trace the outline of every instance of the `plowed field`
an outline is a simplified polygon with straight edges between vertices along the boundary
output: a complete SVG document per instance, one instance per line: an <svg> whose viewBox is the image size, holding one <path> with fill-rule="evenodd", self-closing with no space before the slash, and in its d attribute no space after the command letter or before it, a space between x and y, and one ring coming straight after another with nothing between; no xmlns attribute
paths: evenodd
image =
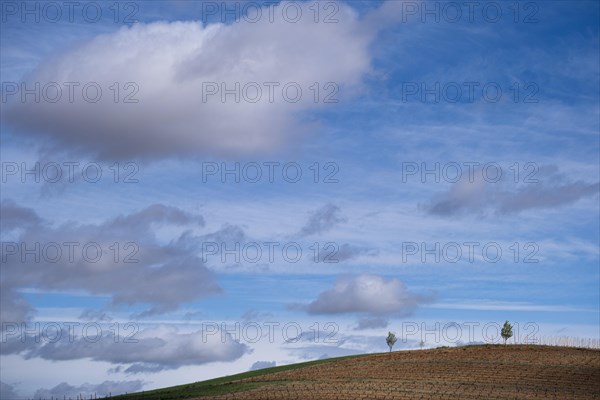
<svg viewBox="0 0 600 400"><path fill-rule="evenodd" d="M510 345L506 346L475 346L413 351L400 351L389 354L378 354L339 360L286 371L271 373L230 382L226 385L245 385L249 390L208 397L212 399L303 399L301 400L408 399L600 399L600 351L574 348L539 346Z"/></svg>

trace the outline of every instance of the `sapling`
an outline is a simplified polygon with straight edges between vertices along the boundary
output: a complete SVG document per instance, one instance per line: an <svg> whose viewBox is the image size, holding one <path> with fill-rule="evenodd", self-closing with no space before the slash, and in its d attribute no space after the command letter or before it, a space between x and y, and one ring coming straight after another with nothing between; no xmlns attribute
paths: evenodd
<svg viewBox="0 0 600 400"><path fill-rule="evenodd" d="M505 321L501 331L501 335L504 340L504 344L506 345L507 340L511 337L513 336L512 327L512 325L507 321Z"/></svg>
<svg viewBox="0 0 600 400"><path fill-rule="evenodd" d="M390 349L390 353L391 353L393 345L396 343L397 339L394 333L390 332L388 332L388 335L386 339L386 342Z"/></svg>

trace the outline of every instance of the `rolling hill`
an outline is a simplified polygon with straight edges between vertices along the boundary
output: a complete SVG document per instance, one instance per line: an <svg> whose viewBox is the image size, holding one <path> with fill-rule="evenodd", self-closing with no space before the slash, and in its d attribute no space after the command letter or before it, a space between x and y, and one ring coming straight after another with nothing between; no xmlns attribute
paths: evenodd
<svg viewBox="0 0 600 400"><path fill-rule="evenodd" d="M118 400L163 400L189 398L214 399L292 399L313 400L399 399L600 399L600 350L565 347L530 345L481 345L371 354L322 360L265 369L184 385L150 391L118 396Z"/></svg>

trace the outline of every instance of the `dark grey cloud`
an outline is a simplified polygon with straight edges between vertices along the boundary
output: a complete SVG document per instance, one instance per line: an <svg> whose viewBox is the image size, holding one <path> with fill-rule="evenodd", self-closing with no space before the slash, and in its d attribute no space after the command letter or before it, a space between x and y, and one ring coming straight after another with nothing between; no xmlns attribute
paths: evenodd
<svg viewBox="0 0 600 400"><path fill-rule="evenodd" d="M134 213L123 215L95 224L84 224L70 221L56 226L40 219L33 211L6 201L2 203L2 213L5 208L15 223L30 222L21 226L16 239L17 249L8 249L3 242L1 287L3 295L2 320L20 321L31 311L17 293L19 288L33 287L37 289L58 291L81 290L93 295L105 295L110 297L112 306L118 307L139 304L145 305L146 309L136 316L142 317L177 309L181 304L223 292L211 272L197 255L197 249L180 238L190 234L185 232L169 243L161 243L154 232L161 227L192 228L204 225L204 218L174 207L156 204ZM36 256L31 254L23 259L23 243L30 248L40 246ZM63 243L73 243L70 248ZM83 252L86 245L89 252ZM115 252L115 242L119 251ZM43 248L50 249L48 254Z"/></svg>
<svg viewBox="0 0 600 400"><path fill-rule="evenodd" d="M298 336L288 338L284 341L287 343L329 343L327 344L336 343L339 341L339 326L334 322L329 322L324 324L323 325L324 330L313 330L305 331L301 332Z"/></svg>
<svg viewBox="0 0 600 400"><path fill-rule="evenodd" d="M379 276L366 274L357 276L344 276L337 279L333 287L319 294L318 298L302 307L311 314L336 314L355 313L379 316L386 315L406 316L411 315L418 306L433 301L431 296L420 295L410 292L404 283L397 279L385 279Z"/></svg>
<svg viewBox="0 0 600 400"><path fill-rule="evenodd" d="M378 251L346 243L339 245L333 242L329 243L325 242L319 250L318 254L307 254L308 258L316 262L329 263L338 263L354 259L362 255L367 255L372 256L377 254Z"/></svg>
<svg viewBox="0 0 600 400"><path fill-rule="evenodd" d="M274 317L272 313L268 312L260 312L257 310L251 309L246 311L242 314L241 318L243 322L252 322L263 321L267 319L273 319Z"/></svg>
<svg viewBox="0 0 600 400"><path fill-rule="evenodd" d="M4 232L5 231L20 227L23 228L34 226L42 222L42 220L33 209L19 206L11 199L3 199L0 206L0 226Z"/></svg>
<svg viewBox="0 0 600 400"><path fill-rule="evenodd" d="M501 214L515 213L529 209L542 208L554 208L573 203L583 198L597 195L600 191L600 182L589 184L582 181L578 181L557 186L526 187L517 191L516 193L502 193L499 197L497 211Z"/></svg>
<svg viewBox="0 0 600 400"><path fill-rule="evenodd" d="M1 381L0 382L0 399L5 400L14 400L18 399L25 398L24 396L19 396L14 386Z"/></svg>
<svg viewBox="0 0 600 400"><path fill-rule="evenodd" d="M87 383L77 386L71 385L65 382L61 383L50 389L38 389L32 397L38 399L65 398L77 399L81 394L86 398L97 396L98 398L108 396L141 391L145 383L140 380L131 380L129 381L105 381L99 384L91 384Z"/></svg>
<svg viewBox="0 0 600 400"><path fill-rule="evenodd" d="M100 310L90 309L86 309L80 314L79 318L86 321L111 322L113 319L110 315L105 312Z"/></svg>
<svg viewBox="0 0 600 400"><path fill-rule="evenodd" d="M121 370L125 373L128 374L151 373L157 373L162 371L166 369L163 365L154 363L134 363L128 367Z"/></svg>
<svg viewBox="0 0 600 400"><path fill-rule="evenodd" d="M4 328L4 323L8 322L20 324L29 321L35 312L32 306L18 293L12 288L0 282L0 324L2 331Z"/></svg>
<svg viewBox="0 0 600 400"><path fill-rule="evenodd" d="M341 261L343 261L355 258L361 255L366 255L373 256L378 254L378 251L374 249L370 249L345 243L339 247L338 258Z"/></svg>
<svg viewBox="0 0 600 400"><path fill-rule="evenodd" d="M334 345L322 345L318 344L316 345L312 345L292 348L288 350L291 356L306 360L324 359L336 357L340 357L359 354L364 354L364 351L336 346Z"/></svg>
<svg viewBox="0 0 600 400"><path fill-rule="evenodd" d="M220 229L214 232L201 236L201 240L204 242L213 242L219 244L219 245L223 243L229 245L237 243L243 243L247 237L242 227L237 225L229 224L224 224Z"/></svg>
<svg viewBox="0 0 600 400"><path fill-rule="evenodd" d="M362 318L358 320L354 330L359 330L379 328L385 328L389 325L389 321L385 318L377 317L372 318Z"/></svg>
<svg viewBox="0 0 600 400"><path fill-rule="evenodd" d="M249 370L251 371L274 367L276 366L276 362L274 361L258 361L254 363L253 364Z"/></svg>
<svg viewBox="0 0 600 400"><path fill-rule="evenodd" d="M203 216L192 214L178 208L168 206L161 204L154 204L136 213L120 216L111 221L111 225L115 227L128 226L134 228L145 228L155 224L189 225L203 227L205 223Z"/></svg>
<svg viewBox="0 0 600 400"><path fill-rule="evenodd" d="M182 318L185 320L197 320L202 318L204 314L202 311L191 311L185 313Z"/></svg>
<svg viewBox="0 0 600 400"><path fill-rule="evenodd" d="M87 359L115 364L108 372L143 373L153 373L189 365L198 365L218 361L234 361L251 350L248 346L236 340L229 334L218 329L210 332L196 331L188 333L181 333L175 328L163 326L137 331L135 324L114 334L114 330L105 329L100 337L96 337L97 329L85 336L77 331L70 332L68 327L63 328L59 323L60 334L44 334L43 330L30 329L31 334L6 336L2 348L2 355L19 354L26 359L39 358L56 361Z"/></svg>
<svg viewBox="0 0 600 400"><path fill-rule="evenodd" d="M298 235L300 237L323 233L330 230L336 226L347 221L347 219L341 215L341 211L338 206L331 204L325 204L325 205L313 212L311 214L306 224L301 229Z"/></svg>
<svg viewBox="0 0 600 400"><path fill-rule="evenodd" d="M540 167L535 177L536 182L522 182L518 185L506 178L497 182L487 182L480 173L475 173L472 182L467 177L452 185L449 190L436 197L426 208L427 212L434 215L447 216L466 214L484 214L490 213L501 215L519 213L527 210L556 208L570 204L587 197L596 196L600 193L600 182L589 183L579 180L574 182L558 172L558 168L552 166Z"/></svg>

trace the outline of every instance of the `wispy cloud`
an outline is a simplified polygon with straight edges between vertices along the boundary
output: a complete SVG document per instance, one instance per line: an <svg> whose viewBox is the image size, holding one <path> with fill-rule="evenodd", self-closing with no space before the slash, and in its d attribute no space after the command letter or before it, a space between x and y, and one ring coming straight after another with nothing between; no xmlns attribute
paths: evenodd
<svg viewBox="0 0 600 400"><path fill-rule="evenodd" d="M455 184L447 191L438 196L427 207L427 211L431 214L445 216L465 214L481 214L489 211L498 215L518 213L529 210L555 208L570 204L584 198L598 195L600 191L600 182L588 183L581 180L573 181L568 180L564 175L558 173L556 167L539 169L543 173L534 182L521 184L511 190L510 185L507 180L494 182L489 178L485 178L479 170L474 175L474 179L465 177Z"/></svg>
<svg viewBox="0 0 600 400"><path fill-rule="evenodd" d="M298 235L299 237L303 237L315 234L319 234L331 230L336 226L347 221L345 217L341 215L341 209L337 206L333 204L325 204L324 206L312 212L307 222L301 229Z"/></svg>
<svg viewBox="0 0 600 400"><path fill-rule="evenodd" d="M556 305L536 304L521 302L504 302L480 300L480 301L465 303L455 303L449 302L429 304L423 306L426 308L460 310L498 311L502 311L547 312L597 312L597 310L561 305Z"/></svg>

